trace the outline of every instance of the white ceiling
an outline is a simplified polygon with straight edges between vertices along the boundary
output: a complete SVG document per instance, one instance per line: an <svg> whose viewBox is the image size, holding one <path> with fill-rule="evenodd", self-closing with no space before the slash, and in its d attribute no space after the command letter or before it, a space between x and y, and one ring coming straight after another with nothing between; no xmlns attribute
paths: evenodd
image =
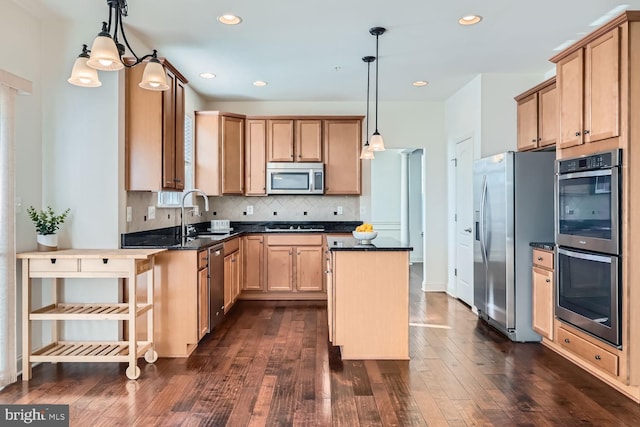
<svg viewBox="0 0 640 427"><path fill-rule="evenodd" d="M366 66L361 57L375 54L375 37L369 34L369 27L384 26L388 31L379 38L380 70L379 93L381 101L409 101L444 100L479 73L544 73L554 68L548 59L556 53L553 49L567 40L576 40L598 27L589 24L624 2L616 0L275 0L128 0L129 16L124 18L126 27L164 56L184 74L192 88L208 99L225 100L302 101L360 101L366 97ZM100 22L108 18L106 0L40 0L44 6L70 20L94 21L96 30L77 42L90 44L100 28ZM224 13L233 13L244 18L240 25L224 26L215 19ZM458 17L476 13L484 18L477 26L463 27L457 23ZM217 79L203 80L198 74L208 71L217 74ZM411 84L414 80L428 80L428 87L415 88ZM640 9L640 0L626 0L629 9ZM259 88L252 85L255 80L268 81L268 86ZM132 44L138 55L149 53L138 48Z"/></svg>

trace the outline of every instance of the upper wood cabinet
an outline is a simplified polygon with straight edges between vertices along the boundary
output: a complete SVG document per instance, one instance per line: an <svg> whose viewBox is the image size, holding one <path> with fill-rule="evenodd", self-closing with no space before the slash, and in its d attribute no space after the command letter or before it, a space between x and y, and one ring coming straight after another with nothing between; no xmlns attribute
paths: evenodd
<svg viewBox="0 0 640 427"><path fill-rule="evenodd" d="M533 150L555 145L557 138L557 102L555 77L548 80L520 95L515 98L517 102L517 113L518 151Z"/></svg>
<svg viewBox="0 0 640 427"><path fill-rule="evenodd" d="M244 195L266 195L266 119L246 119L246 126L245 149L245 182Z"/></svg>
<svg viewBox="0 0 640 427"><path fill-rule="evenodd" d="M361 164L360 155L362 124L361 119L330 119L324 121L324 133L323 138L325 173L325 195L358 195L361 191Z"/></svg>
<svg viewBox="0 0 640 427"><path fill-rule="evenodd" d="M322 120L318 119L298 119L275 118L267 120L267 161L272 162L322 162Z"/></svg>
<svg viewBox="0 0 640 427"><path fill-rule="evenodd" d="M209 195L215 196L222 195L243 195L244 183L244 132L245 128L244 116L240 115L215 111L196 111L195 116L195 186Z"/></svg>
<svg viewBox="0 0 640 427"><path fill-rule="evenodd" d="M133 191L183 190L185 181L184 170L184 118L185 114L184 89L187 81L168 61L162 60L170 89L166 91L152 91L143 89L138 86L145 68L143 64L125 70L125 190Z"/></svg>
<svg viewBox="0 0 640 427"><path fill-rule="evenodd" d="M566 148L620 136L620 95L621 91L620 66L620 28L616 27L567 55L562 54L551 59L557 63L557 82L559 107L558 122L560 148Z"/></svg>

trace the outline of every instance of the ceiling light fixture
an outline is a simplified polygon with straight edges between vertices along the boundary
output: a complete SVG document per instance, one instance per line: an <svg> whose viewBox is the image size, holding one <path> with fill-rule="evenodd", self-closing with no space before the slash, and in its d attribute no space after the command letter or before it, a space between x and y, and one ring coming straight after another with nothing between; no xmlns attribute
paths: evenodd
<svg viewBox="0 0 640 427"><path fill-rule="evenodd" d="M461 25L473 25L478 23L482 20L482 16L476 15L468 15L461 17L457 22Z"/></svg>
<svg viewBox="0 0 640 427"><path fill-rule="evenodd" d="M268 84L267 82L258 80L259 81L254 81L253 84L254 86L261 87L267 86Z"/></svg>
<svg viewBox="0 0 640 427"><path fill-rule="evenodd" d="M200 77L206 79L212 79L216 77L216 75L212 73L206 72L200 74Z"/></svg>
<svg viewBox="0 0 640 427"><path fill-rule="evenodd" d="M87 45L83 45L82 51L75 62L68 82L75 85L85 87L97 87L101 85L98 79L97 72L91 72L90 70L116 71L121 69L125 66L129 68L135 66L148 59L143 75L142 80L139 84L140 88L156 91L163 91L169 89L164 69L157 57L157 51L153 49L153 53L138 57L129 44L123 27L122 16L128 16L128 8L126 0L106 0L109 7L109 22L102 22L102 29L94 41L91 50L87 50ZM135 61L123 61L122 58L125 52L125 45L134 57ZM118 42L121 35L124 45Z"/></svg>
<svg viewBox="0 0 640 427"><path fill-rule="evenodd" d="M361 59L367 64L367 82L366 121L366 141L363 147L361 152L360 159L370 160L374 159L374 152L370 150L370 147L368 139L369 125L369 110L370 100L369 96L370 92L370 65L376 58L372 56L366 56Z"/></svg>
<svg viewBox="0 0 640 427"><path fill-rule="evenodd" d="M238 16L231 14L225 14L223 15L218 17L217 20L223 24L228 25L236 25L242 22L242 18Z"/></svg>
<svg viewBox="0 0 640 427"><path fill-rule="evenodd" d="M378 130L378 86L379 74L378 70L379 58L379 54L378 50L379 46L379 36L385 33L386 29L382 27L374 27L369 30L371 35L375 35L376 39L376 54L375 58L377 59L376 64L376 97L375 101L376 109L375 126L375 130L371 138L370 145L370 150L375 151L384 151L385 149L384 143L383 139Z"/></svg>
<svg viewBox="0 0 640 427"><path fill-rule="evenodd" d="M427 81L416 81L412 83L413 86L418 87L423 87L429 84L428 83Z"/></svg>

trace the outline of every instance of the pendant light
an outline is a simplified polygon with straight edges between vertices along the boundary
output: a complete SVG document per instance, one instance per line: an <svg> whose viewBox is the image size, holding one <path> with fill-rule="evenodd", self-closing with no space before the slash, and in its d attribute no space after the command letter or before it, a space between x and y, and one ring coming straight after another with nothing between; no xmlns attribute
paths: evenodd
<svg viewBox="0 0 640 427"><path fill-rule="evenodd" d="M370 160L374 159L374 153L370 149L368 138L369 126L369 110L370 100L369 96L370 90L370 68L371 62L375 61L376 58L372 56L366 56L361 59L367 64L367 86L366 123L366 141L363 147L361 152L360 159Z"/></svg>
<svg viewBox="0 0 640 427"><path fill-rule="evenodd" d="M378 66L379 62L378 41L380 35L384 34L386 29L382 27L374 27L369 30L370 34L376 36L376 59L377 57L376 66L376 98L375 102L376 106L375 125L375 130L371 138L370 150L374 151L384 151L385 149L384 143L383 139L378 130L378 83L379 77Z"/></svg>
<svg viewBox="0 0 640 427"><path fill-rule="evenodd" d="M147 90L162 91L169 89L163 67L158 59L156 50L139 58L129 44L123 27L122 16L128 16L128 9L127 0L106 0L109 7L109 22L102 22L102 28L92 45L91 51L84 45L81 53L74 64L71 75L67 82L75 85L85 87L96 87L101 85L96 74L92 73L89 69L107 71L117 71L125 67L130 68L146 61L147 63L139 86ZM134 61L123 61L122 58L125 52L125 45L134 57ZM119 42L120 36L124 44Z"/></svg>

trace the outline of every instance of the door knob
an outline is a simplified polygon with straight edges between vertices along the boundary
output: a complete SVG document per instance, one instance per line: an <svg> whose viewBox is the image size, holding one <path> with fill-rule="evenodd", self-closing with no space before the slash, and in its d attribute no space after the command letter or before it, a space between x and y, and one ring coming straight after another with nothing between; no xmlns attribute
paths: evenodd
<svg viewBox="0 0 640 427"><path fill-rule="evenodd" d="M472 228L468 228L464 229L465 232L470 233L472 232Z"/></svg>

